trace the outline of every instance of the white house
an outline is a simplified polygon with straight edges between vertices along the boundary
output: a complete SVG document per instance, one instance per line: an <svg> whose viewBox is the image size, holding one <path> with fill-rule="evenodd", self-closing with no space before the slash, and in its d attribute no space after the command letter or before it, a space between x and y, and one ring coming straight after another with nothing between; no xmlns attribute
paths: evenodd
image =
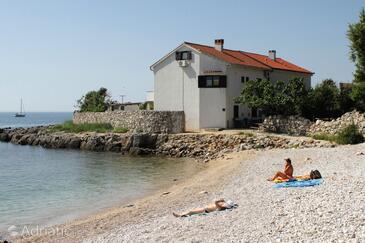
<svg viewBox="0 0 365 243"><path fill-rule="evenodd" d="M240 121L260 118L261 114L256 110L249 109L243 105L234 103L234 98L239 96L242 89L248 80L268 79L274 82L280 80L285 82L297 77L303 78L307 87L311 87L311 77L314 73L276 56L276 50L269 51L268 56L235 50L223 49L224 39L215 40L215 47L185 42L153 64L150 68L154 73L154 109L162 111L184 111L186 131L192 131L207 128L233 128Z"/></svg>

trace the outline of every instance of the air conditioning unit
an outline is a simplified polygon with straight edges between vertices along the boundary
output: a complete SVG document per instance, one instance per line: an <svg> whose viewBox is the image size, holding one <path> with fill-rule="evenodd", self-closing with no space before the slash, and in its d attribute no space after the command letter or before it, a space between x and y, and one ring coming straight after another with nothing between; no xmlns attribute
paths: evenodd
<svg viewBox="0 0 365 243"><path fill-rule="evenodd" d="M178 63L180 67L187 67L189 63L188 62L187 60L179 60Z"/></svg>

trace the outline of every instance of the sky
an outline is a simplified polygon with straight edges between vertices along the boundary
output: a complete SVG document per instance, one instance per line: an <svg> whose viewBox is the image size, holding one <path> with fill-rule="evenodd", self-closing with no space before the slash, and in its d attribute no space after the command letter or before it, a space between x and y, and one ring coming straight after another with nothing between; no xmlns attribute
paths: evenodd
<svg viewBox="0 0 365 243"><path fill-rule="evenodd" d="M125 95L124 101L145 101L146 91L153 90L153 72L149 70L150 65L185 41L213 45L215 39L225 39L225 48L266 54L269 49L277 49L277 55L316 73L312 78L312 86L326 78L331 78L338 82L351 82L355 65L349 61L349 43L346 36L348 24L357 21L361 9L365 4L364 0L308 0L304 1L284 0L211 0L207 1L189 0L138 0L130 1L114 0L0 0L0 111L18 111L20 104L20 97L24 100L26 111L72 111L77 100L88 91L104 87L109 90L113 98L120 101L120 95Z"/></svg>

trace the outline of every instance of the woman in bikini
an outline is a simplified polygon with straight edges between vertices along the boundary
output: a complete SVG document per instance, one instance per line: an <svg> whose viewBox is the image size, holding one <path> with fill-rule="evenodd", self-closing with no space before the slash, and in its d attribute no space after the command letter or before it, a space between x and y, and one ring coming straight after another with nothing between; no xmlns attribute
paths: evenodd
<svg viewBox="0 0 365 243"><path fill-rule="evenodd" d="M283 161L285 161L285 165L284 172L279 171L271 178L267 180L272 181L276 180L274 179L279 179L283 180L288 179L292 179L293 177L293 172L294 170L292 165L291 160L290 158L287 158Z"/></svg>
<svg viewBox="0 0 365 243"><path fill-rule="evenodd" d="M176 217L183 217L190 216L196 214L209 213L215 211L219 211L229 209L236 207L238 206L235 204L230 200L225 201L224 199L218 199L220 200L216 200L214 203L210 204L203 208L197 208L190 211L185 212L180 214L175 212L172 214Z"/></svg>

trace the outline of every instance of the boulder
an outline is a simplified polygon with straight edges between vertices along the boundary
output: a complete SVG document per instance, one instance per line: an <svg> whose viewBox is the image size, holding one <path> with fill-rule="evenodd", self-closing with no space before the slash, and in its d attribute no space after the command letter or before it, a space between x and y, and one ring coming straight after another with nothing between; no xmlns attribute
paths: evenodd
<svg viewBox="0 0 365 243"><path fill-rule="evenodd" d="M6 133L0 133L0 141L5 142L9 142L10 140L10 138L8 134Z"/></svg>
<svg viewBox="0 0 365 243"><path fill-rule="evenodd" d="M80 149L84 150L97 151L104 151L105 143L104 137L102 136L94 135L87 138L86 141L82 141L80 147Z"/></svg>

